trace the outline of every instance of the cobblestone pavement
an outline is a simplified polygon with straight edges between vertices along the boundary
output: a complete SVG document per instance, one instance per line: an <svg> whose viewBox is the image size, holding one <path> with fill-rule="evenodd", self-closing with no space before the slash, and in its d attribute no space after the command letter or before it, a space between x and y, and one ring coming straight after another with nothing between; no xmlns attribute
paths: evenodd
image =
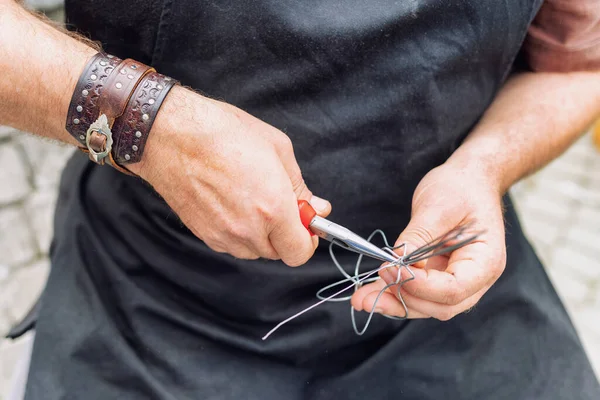
<svg viewBox="0 0 600 400"><path fill-rule="evenodd" d="M543 260L582 337L590 358L600 375L600 249L597 243L600 238L600 154L595 151L588 134L578 142L565 154L537 174L517 184L512 190L526 230L532 239L536 249ZM73 150L0 126L0 334L5 333L9 326L24 315L42 290L49 268L46 256L51 238L52 217L60 171L68 155ZM0 344L0 400L7 385L12 371L26 346L23 340L12 342L4 339Z"/></svg>

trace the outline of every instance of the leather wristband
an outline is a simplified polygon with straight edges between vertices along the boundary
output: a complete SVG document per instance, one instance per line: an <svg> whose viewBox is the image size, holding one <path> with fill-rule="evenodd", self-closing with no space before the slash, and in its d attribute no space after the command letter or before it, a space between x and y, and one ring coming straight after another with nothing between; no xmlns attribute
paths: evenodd
<svg viewBox="0 0 600 400"><path fill-rule="evenodd" d="M86 134L86 146L89 152L91 159L99 164L103 164L106 159L116 168L123 172L127 172L116 165L112 157L112 148L114 140L118 131L113 135L113 126L115 121L123 114L128 103L135 89L142 80L145 75L155 70L148 66L131 59L126 59L119 64L111 75L107 78L104 89L98 101L98 109L99 117L97 121L90 126Z"/></svg>
<svg viewBox="0 0 600 400"><path fill-rule="evenodd" d="M148 137L157 114L165 98L177 81L171 78L156 72L150 72L142 79L131 96L123 116L116 121L113 127L113 131L117 133L113 147L113 152L114 160L118 164L126 164L139 162L142 156L146 141Z"/></svg>
<svg viewBox="0 0 600 400"><path fill-rule="evenodd" d="M66 130L83 146L85 146L86 140L86 134L90 125L95 122L98 117L98 101L103 90L107 79L114 71L116 66L123 62L119 58L102 53L97 53L88 62L77 83L69 106L66 123Z"/></svg>
<svg viewBox="0 0 600 400"><path fill-rule="evenodd" d="M147 138L163 101L171 89L177 82L171 78L157 73L153 68L131 59L122 60L116 57L99 52L89 60L77 84L69 106L66 127L70 134L83 146L79 149L89 154L91 160L101 165L107 162L121 172L132 174L120 164L136 163L141 159Z"/></svg>

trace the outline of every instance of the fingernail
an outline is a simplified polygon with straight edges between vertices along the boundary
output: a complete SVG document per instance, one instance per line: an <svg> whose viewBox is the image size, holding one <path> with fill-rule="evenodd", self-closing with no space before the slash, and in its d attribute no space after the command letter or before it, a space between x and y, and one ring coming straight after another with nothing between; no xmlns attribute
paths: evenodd
<svg viewBox="0 0 600 400"><path fill-rule="evenodd" d="M374 313L381 314L383 314L383 309L381 308L375 308Z"/></svg>
<svg viewBox="0 0 600 400"><path fill-rule="evenodd" d="M328 201L317 196L313 195L310 201L310 204L318 211L324 211L329 207L329 203Z"/></svg>

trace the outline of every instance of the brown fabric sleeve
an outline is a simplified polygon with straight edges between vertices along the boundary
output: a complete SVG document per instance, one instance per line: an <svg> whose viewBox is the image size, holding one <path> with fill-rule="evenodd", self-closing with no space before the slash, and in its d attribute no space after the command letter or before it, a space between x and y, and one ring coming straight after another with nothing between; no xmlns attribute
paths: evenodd
<svg viewBox="0 0 600 400"><path fill-rule="evenodd" d="M525 56L530 66L534 71L545 72L566 72L600 70L600 0L546 0L531 26L524 46Z"/></svg>

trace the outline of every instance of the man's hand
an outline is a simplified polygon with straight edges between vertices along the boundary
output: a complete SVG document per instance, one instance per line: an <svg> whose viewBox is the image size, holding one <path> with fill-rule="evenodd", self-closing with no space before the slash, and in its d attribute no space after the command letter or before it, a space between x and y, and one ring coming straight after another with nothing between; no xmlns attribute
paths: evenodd
<svg viewBox="0 0 600 400"><path fill-rule="evenodd" d="M190 230L214 250L229 253L239 258L252 259L260 257L279 259L290 265L304 264L313 253L318 241L300 223L297 199L309 200L320 216L330 212L330 204L313 196L304 183L289 138L280 131L232 106L211 100L177 86L168 95L155 121L141 162L129 167L155 187ZM88 59L96 52L84 38L58 30L50 23L32 15L11 0L0 0L0 69L4 75L0 82L0 123L76 145L76 141L67 133L64 126L70 99L78 78Z"/></svg>
<svg viewBox="0 0 600 400"><path fill-rule="evenodd" d="M473 307L500 275L505 267L505 245L503 219L501 209L501 195L514 183L559 155L575 140L596 117L600 109L600 71L564 74L548 73L524 73L513 77L507 82L482 118L465 140L445 164L426 175L416 190L413 200L413 214L409 225L399 238L397 244L406 242L411 250L445 233L460 224L475 220L475 229L487 231L477 241L453 252L447 257L437 257L412 268L416 279L402 286L401 293L409 309L409 317L418 318L433 317L442 320L446 320ZM380 280L363 287L354 294L351 304L358 310L371 311L376 295L386 283ZM392 293L393 287L377 304L380 312L390 315L404 316L404 309ZM382 274L385 281L393 283L393 274ZM410 277L403 274L402 279Z"/></svg>
<svg viewBox="0 0 600 400"><path fill-rule="evenodd" d="M154 124L141 163L132 165L131 169L152 184L192 232L214 250L245 259L267 258L281 259L290 266L303 265L313 254L318 242L316 237L309 234L300 221L297 199L308 200L322 217L329 214L331 207L328 202L312 195L305 184L295 157L290 139L282 132L233 106L205 98L185 89L176 86L167 98Z"/></svg>
<svg viewBox="0 0 600 400"><path fill-rule="evenodd" d="M466 222L474 221L473 229L487 231L473 242L449 254L428 259L412 267L415 279L401 286L400 292L408 308L408 318L433 318L447 320L473 307L499 277L505 268L506 258L504 228L501 201L501 193L496 184L477 168L464 169L448 163L427 173L414 192L411 222L397 240L396 245L406 243L410 252ZM397 269L390 268L380 271L382 279L360 288L351 299L354 309L370 311L379 292L386 285L396 281ZM405 310L396 297L396 287L392 286L379 300L376 306L379 313L401 317L405 316ZM404 269L402 279L408 279L409 275Z"/></svg>

